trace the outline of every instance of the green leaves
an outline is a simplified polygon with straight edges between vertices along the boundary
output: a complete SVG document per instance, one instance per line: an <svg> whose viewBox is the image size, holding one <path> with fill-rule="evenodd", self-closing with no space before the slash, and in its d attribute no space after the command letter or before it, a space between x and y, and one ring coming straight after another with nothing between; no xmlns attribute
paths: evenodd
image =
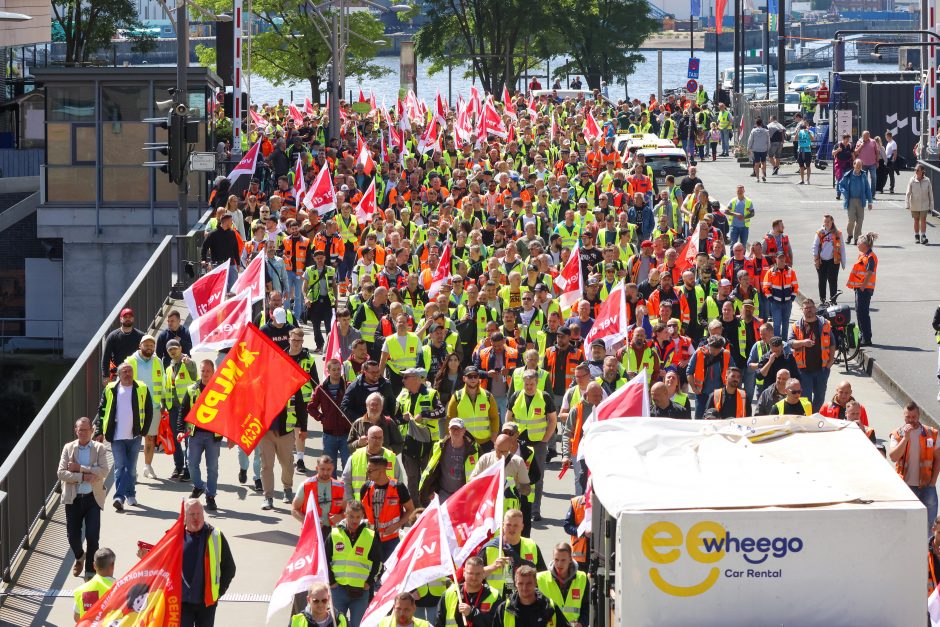
<svg viewBox="0 0 940 627"><path fill-rule="evenodd" d="M109 46L112 39L121 30L140 31L143 27L138 18L136 6L131 0L66 0L60 3L53 3L53 32L56 38L66 43L66 64L74 64L87 62L91 55L100 50ZM151 35L137 34L130 37L135 43L135 48L143 50L152 49L154 40Z"/></svg>

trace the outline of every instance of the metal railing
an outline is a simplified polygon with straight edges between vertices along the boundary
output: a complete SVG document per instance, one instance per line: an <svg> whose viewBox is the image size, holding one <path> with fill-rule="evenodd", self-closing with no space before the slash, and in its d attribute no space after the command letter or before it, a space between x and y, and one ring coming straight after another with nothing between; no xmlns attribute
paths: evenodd
<svg viewBox="0 0 940 627"><path fill-rule="evenodd" d="M174 237L168 236L162 240L149 260L108 315L66 375L29 426L0 468L0 569L3 581L9 583L22 552L31 548L35 527L50 514L57 500L50 500L58 489L57 470L62 447L73 438L73 422L81 416L94 417L103 387L101 361L104 339L116 326L121 308L132 307L138 314L138 320L151 321L163 306L175 278ZM180 240L187 255L194 250L196 234L192 232ZM181 282L188 284L190 278L184 275ZM198 248L195 257L185 257L198 260Z"/></svg>
<svg viewBox="0 0 940 627"><path fill-rule="evenodd" d="M0 318L0 353L31 352L37 351L45 353L62 354L63 346L62 338L63 334L63 319L41 319L21 317L13 318ZM35 327L44 331L40 334L35 333ZM34 326L32 331L29 326Z"/></svg>

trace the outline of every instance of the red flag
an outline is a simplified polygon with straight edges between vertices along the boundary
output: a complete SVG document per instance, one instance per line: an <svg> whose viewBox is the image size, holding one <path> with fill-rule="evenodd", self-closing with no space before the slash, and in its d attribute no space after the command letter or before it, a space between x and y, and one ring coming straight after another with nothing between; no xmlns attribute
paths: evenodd
<svg viewBox="0 0 940 627"><path fill-rule="evenodd" d="M582 276L580 258L579 245L576 244L572 250L569 258L558 277L553 281L561 292L558 298L562 311L570 310L574 304L583 297Z"/></svg>
<svg viewBox="0 0 940 627"><path fill-rule="evenodd" d="M619 388L612 394L602 401L596 408L596 413L598 421L627 417L640 417L649 416L649 404L647 378L645 369L627 383Z"/></svg>
<svg viewBox="0 0 940 627"><path fill-rule="evenodd" d="M227 261L200 278L184 291L184 301L194 319L204 314L221 303L225 298L230 263L228 259Z"/></svg>
<svg viewBox="0 0 940 627"><path fill-rule="evenodd" d="M250 322L251 308L251 299L247 290L229 300L225 301L193 321L189 330L193 341L194 349L215 350L231 347L244 327Z"/></svg>
<svg viewBox="0 0 940 627"><path fill-rule="evenodd" d="M361 87L360 86L359 91L358 102L362 103L367 101L365 97Z"/></svg>
<svg viewBox="0 0 940 627"><path fill-rule="evenodd" d="M375 166L371 150L365 142L360 142L359 151L357 157L357 164L363 165L363 171L367 176L371 176L373 171L375 170Z"/></svg>
<svg viewBox="0 0 940 627"><path fill-rule="evenodd" d="M488 541L499 528L502 519L505 478L504 458L469 481L449 498L443 505L441 514L444 529L455 564L459 567L474 553L479 546Z"/></svg>
<svg viewBox="0 0 940 627"><path fill-rule="evenodd" d="M269 122L264 118L257 113L256 111L249 109L250 116L252 120L258 128L265 128L269 126Z"/></svg>
<svg viewBox="0 0 940 627"><path fill-rule="evenodd" d="M590 142L600 137L601 135L601 131L592 113L589 108L586 115L583 130L584 137Z"/></svg>
<svg viewBox="0 0 940 627"><path fill-rule="evenodd" d="M482 108L479 92L475 86L476 85L472 85L470 90L469 113L477 113L481 112Z"/></svg>
<svg viewBox="0 0 940 627"><path fill-rule="evenodd" d="M440 127L436 118L432 118L424 132L419 139L417 149L419 153L424 153L430 148L434 147L438 142L438 135Z"/></svg>
<svg viewBox="0 0 940 627"><path fill-rule="evenodd" d="M504 110L505 114L516 120L518 119L512 99L507 87L504 84L503 88L502 101L503 99Z"/></svg>
<svg viewBox="0 0 940 627"><path fill-rule="evenodd" d="M293 189L295 198L301 198L305 195L306 187L302 161L299 153L298 156L294 171L294 180Z"/></svg>
<svg viewBox="0 0 940 627"><path fill-rule="evenodd" d="M299 109L293 103L289 103L288 111L295 124L299 125L303 123L303 116Z"/></svg>
<svg viewBox="0 0 940 627"><path fill-rule="evenodd" d="M403 101L399 98L396 107L396 112L398 119L398 126L402 131L411 129L410 119L405 109Z"/></svg>
<svg viewBox="0 0 940 627"><path fill-rule="evenodd" d="M611 290L607 298L601 305L592 328L584 339L584 344L589 346L594 340L603 339L609 349L625 338L628 324L625 305L624 286L622 280Z"/></svg>
<svg viewBox="0 0 940 627"><path fill-rule="evenodd" d="M506 139L508 132L502 119L491 102L487 101L483 106L481 114L479 134L482 140L489 135L494 135L503 139Z"/></svg>
<svg viewBox="0 0 940 627"><path fill-rule="evenodd" d="M515 126L516 125L510 125L509 128L509 132L507 138L507 143L511 142L516 141Z"/></svg>
<svg viewBox="0 0 940 627"><path fill-rule="evenodd" d="M588 481L584 496L584 514L583 519L578 528L578 535L582 536L591 531L593 522L593 485L592 481Z"/></svg>
<svg viewBox="0 0 940 627"><path fill-rule="evenodd" d="M358 627L376 627L393 607L395 596L403 592L408 592L437 579L448 577L454 572L447 541L442 532L441 509L438 497L435 496L416 523L407 533L391 557L386 562L386 570L381 585L366 610Z"/></svg>
<svg viewBox="0 0 940 627"><path fill-rule="evenodd" d="M686 241L676 261L676 267L681 274L683 272L694 267L699 248L699 238L701 222L698 223L695 230Z"/></svg>
<svg viewBox="0 0 940 627"><path fill-rule="evenodd" d="M534 120L538 115L538 112L535 106L536 101L534 97L530 96L527 102L527 109L531 118Z"/></svg>
<svg viewBox="0 0 940 627"><path fill-rule="evenodd" d="M377 207L375 187L375 182L373 178L356 208L356 215L358 222L362 225L368 224L372 219Z"/></svg>
<svg viewBox="0 0 940 627"><path fill-rule="evenodd" d="M725 11L726 10L727 0L716 0L715 10L716 16L716 33L720 35L723 31L723 26L722 24Z"/></svg>
<svg viewBox="0 0 940 627"><path fill-rule="evenodd" d="M375 96L374 91L370 90L369 102L370 104L371 109L370 113L376 110L377 109L376 100Z"/></svg>
<svg viewBox="0 0 940 627"><path fill-rule="evenodd" d="M255 326L249 323L240 332L233 347L215 372L186 417L187 422L221 435L238 444L246 454L250 454L278 415L301 386L310 380L310 375L298 366L296 362Z"/></svg>
<svg viewBox="0 0 940 627"><path fill-rule="evenodd" d="M441 124L446 124L447 107L443 101L441 94L438 91L436 98L436 105L434 117L438 119Z"/></svg>
<svg viewBox="0 0 940 627"><path fill-rule="evenodd" d="M258 254L252 260L234 283L231 292L239 294L248 289L250 297L252 303L264 298L265 294L265 254Z"/></svg>
<svg viewBox="0 0 940 627"><path fill-rule="evenodd" d="M308 115L314 115L314 108L309 98L310 97L305 97L304 108L304 113Z"/></svg>
<svg viewBox="0 0 940 627"><path fill-rule="evenodd" d="M85 612L82 619L76 623L76 627L109 627L113 625L130 625L144 627L177 627L181 624L182 560L184 537L183 512L163 537L134 567L114 583L112 587Z"/></svg>
<svg viewBox="0 0 940 627"><path fill-rule="evenodd" d="M326 344L323 358L324 364L332 359L342 360L339 335L335 317L334 317Z"/></svg>
<svg viewBox="0 0 940 627"><path fill-rule="evenodd" d="M243 174L253 175L256 169L257 161L261 142L259 140L252 146L233 170L228 174L228 178L232 183Z"/></svg>
<svg viewBox="0 0 940 627"><path fill-rule="evenodd" d="M328 167L322 167L303 200L304 206L311 210L316 210L321 216L331 211L336 209L336 201L335 190Z"/></svg>
<svg viewBox="0 0 940 627"><path fill-rule="evenodd" d="M329 573L321 527L316 508L316 500L311 498L307 500L307 508L300 536L296 547L285 567L271 595L267 616L268 623L273 614L291 603L296 593L306 592L313 583L324 583L329 585Z"/></svg>
<svg viewBox="0 0 940 627"><path fill-rule="evenodd" d="M445 281L447 281L451 275L451 251L449 243L441 255L438 265L432 277L432 281L428 291L428 296L432 299L436 297Z"/></svg>

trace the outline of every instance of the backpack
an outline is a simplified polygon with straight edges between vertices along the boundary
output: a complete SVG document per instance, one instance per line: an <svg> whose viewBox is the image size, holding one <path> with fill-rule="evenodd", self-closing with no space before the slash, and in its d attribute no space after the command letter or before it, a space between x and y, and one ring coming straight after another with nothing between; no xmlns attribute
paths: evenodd
<svg viewBox="0 0 940 627"><path fill-rule="evenodd" d="M783 135L783 131L780 129L774 129L770 137L770 143L782 143L784 139Z"/></svg>

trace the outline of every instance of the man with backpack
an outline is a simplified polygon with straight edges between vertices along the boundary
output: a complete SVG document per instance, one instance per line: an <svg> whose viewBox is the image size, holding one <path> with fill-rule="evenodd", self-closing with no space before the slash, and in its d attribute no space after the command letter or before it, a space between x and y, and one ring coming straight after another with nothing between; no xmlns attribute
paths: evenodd
<svg viewBox="0 0 940 627"><path fill-rule="evenodd" d="M799 185L810 184L810 177L813 163L812 152L812 144L814 137L813 133L809 130L807 122L803 122L798 128L796 133L797 155L797 159L801 180Z"/></svg>
<svg viewBox="0 0 940 627"><path fill-rule="evenodd" d="M767 129L770 134L770 148L768 153L768 157L773 168L772 174L777 176L781 163L782 146L784 142L786 133L785 127L776 119L776 116L770 116Z"/></svg>

